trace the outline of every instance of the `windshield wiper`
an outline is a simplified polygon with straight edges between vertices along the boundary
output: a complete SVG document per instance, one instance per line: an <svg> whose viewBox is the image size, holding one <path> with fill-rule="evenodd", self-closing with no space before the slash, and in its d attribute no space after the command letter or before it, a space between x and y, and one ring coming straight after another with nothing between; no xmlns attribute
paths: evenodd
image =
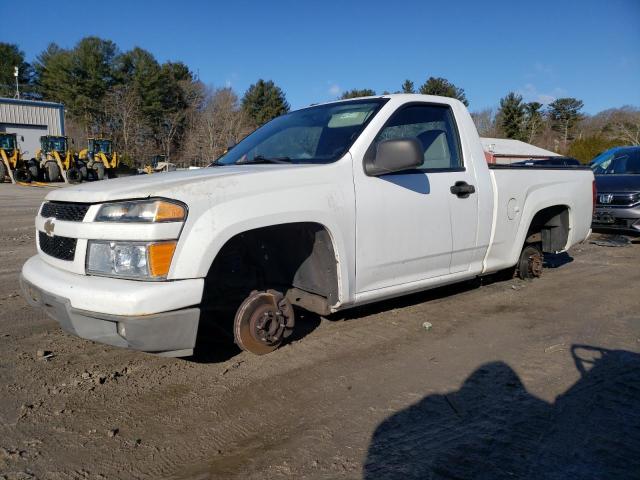
<svg viewBox="0 0 640 480"><path fill-rule="evenodd" d="M291 163L291 159L285 156L283 157L265 157L261 155L257 155L250 160L240 161L236 162L236 165L249 164L271 163L274 164L286 164Z"/></svg>

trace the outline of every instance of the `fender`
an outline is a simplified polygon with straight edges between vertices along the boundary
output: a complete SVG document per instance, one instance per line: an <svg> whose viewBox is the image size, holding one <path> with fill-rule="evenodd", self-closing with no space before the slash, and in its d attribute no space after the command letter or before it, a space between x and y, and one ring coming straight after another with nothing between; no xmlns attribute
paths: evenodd
<svg viewBox="0 0 640 480"><path fill-rule="evenodd" d="M349 238L355 238L355 229L353 221L355 205L353 187L350 175L351 159L349 154L339 162L319 169L302 168L296 185L276 185L277 178L265 182L269 188L251 191L252 185L229 192L222 188L209 195L208 201L190 202L193 207L189 212L187 222L179 240L168 279L204 278L218 253L226 243L236 235L255 229L289 223L316 223L324 227L330 236L337 264L339 304L352 301L355 270L353 250L353 244L345 242Z"/></svg>
<svg viewBox="0 0 640 480"><path fill-rule="evenodd" d="M171 264L176 267L169 274L169 278L173 279L182 278L204 278L215 258L226 243L237 235L255 229L289 223L317 223L326 229L330 237L336 258L339 304L347 302L350 297L349 282L344 280L349 278L349 271L347 263L341 259L347 258L346 251L347 249L342 237L335 233L340 231L335 221L327 216L325 212L311 211L300 211L287 213L287 218L284 222L282 214L273 214L246 218L240 221L230 222L206 236L210 240L203 245L202 253L196 265L190 265L182 261L175 261ZM178 247L175 255L179 258L190 248L194 241L189 241ZM211 218L207 215L202 217L192 231L199 230L205 225L210 225ZM185 275L183 267L196 268L192 275ZM189 235L187 240L194 240L195 235ZM215 216L215 211L210 213Z"/></svg>
<svg viewBox="0 0 640 480"><path fill-rule="evenodd" d="M571 232L574 226L573 211L572 205L576 202L569 194L559 197L557 195L557 187L554 183L540 187L534 188L526 193L524 204L524 208L519 226L511 249L506 258L510 264L516 264L523 246L525 242L528 231L536 214L541 211L549 207L562 206L568 208L569 218L569 235L562 251L566 250L571 243ZM556 196L549 195L549 192L553 193Z"/></svg>

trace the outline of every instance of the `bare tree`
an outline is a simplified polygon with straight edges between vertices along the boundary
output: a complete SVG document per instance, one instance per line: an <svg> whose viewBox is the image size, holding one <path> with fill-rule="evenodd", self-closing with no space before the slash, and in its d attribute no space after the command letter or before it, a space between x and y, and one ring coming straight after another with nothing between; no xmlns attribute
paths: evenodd
<svg viewBox="0 0 640 480"><path fill-rule="evenodd" d="M494 110L489 108L476 112L470 113L480 136L485 137L498 137L500 133L496 121L496 116Z"/></svg>
<svg viewBox="0 0 640 480"><path fill-rule="evenodd" d="M112 88L105 96L105 114L111 133L121 150L124 156L128 158L134 158L134 155L140 153L135 147L142 142L140 138L136 138L144 133L142 122L140 106L140 99L132 85L128 84L123 84Z"/></svg>
<svg viewBox="0 0 640 480"><path fill-rule="evenodd" d="M188 80L178 81L179 94L181 98L180 105L175 108L170 109L166 109L160 123L161 127L160 142L167 161L170 161L173 148L175 144L185 132L185 128L189 119L202 105L204 94L204 86L199 82L195 82Z"/></svg>
<svg viewBox="0 0 640 480"><path fill-rule="evenodd" d="M525 111L525 125L524 125L527 142L532 143L541 130L543 125L542 104L538 102L529 102L524 105Z"/></svg>
<svg viewBox="0 0 640 480"><path fill-rule="evenodd" d="M609 118L609 123L606 129L611 137L621 140L632 145L640 145L640 109L630 106L626 106L612 111Z"/></svg>
<svg viewBox="0 0 640 480"><path fill-rule="evenodd" d="M241 108L237 95L230 88L208 89L203 107L195 112L191 119L189 132L185 141L184 156L190 158L193 163L201 164L207 163L223 154L231 143L235 143L242 139L250 130L248 118Z"/></svg>
<svg viewBox="0 0 640 480"><path fill-rule="evenodd" d="M566 97L564 98L559 98L552 102L548 106L547 115L550 122L551 128L559 133L562 144L562 148L566 151L569 141L575 138L574 131L576 126L584 116L580 111L584 105L582 101L572 97Z"/></svg>
<svg viewBox="0 0 640 480"><path fill-rule="evenodd" d="M77 120L78 119L70 118L65 118L65 133L73 144L72 143L73 149L77 152L86 147L86 143L87 139L84 125ZM36 152L30 152L32 157Z"/></svg>

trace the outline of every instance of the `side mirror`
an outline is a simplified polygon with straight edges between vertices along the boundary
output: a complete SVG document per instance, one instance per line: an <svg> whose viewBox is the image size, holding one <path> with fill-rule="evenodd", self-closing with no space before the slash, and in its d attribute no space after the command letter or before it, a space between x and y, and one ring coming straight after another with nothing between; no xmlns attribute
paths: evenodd
<svg viewBox="0 0 640 480"><path fill-rule="evenodd" d="M370 159L365 161L364 167L365 173L369 176L377 176L410 169L418 167L422 165L424 161L423 151L421 143L416 138L403 138L386 140L378 143L375 158Z"/></svg>
<svg viewBox="0 0 640 480"><path fill-rule="evenodd" d="M21 135L20 138L21 142L24 142L24 136Z"/></svg>
<svg viewBox="0 0 640 480"><path fill-rule="evenodd" d="M227 146L227 152L236 146L236 142L232 139L228 141Z"/></svg>
<svg viewBox="0 0 640 480"><path fill-rule="evenodd" d="M74 145L75 145L75 142L73 138L71 140L71 144Z"/></svg>

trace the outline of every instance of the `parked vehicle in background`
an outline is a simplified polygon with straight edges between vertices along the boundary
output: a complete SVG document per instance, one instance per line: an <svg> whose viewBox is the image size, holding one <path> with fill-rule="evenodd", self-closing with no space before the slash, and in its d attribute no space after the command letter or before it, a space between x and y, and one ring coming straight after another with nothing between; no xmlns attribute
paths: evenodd
<svg viewBox="0 0 640 480"><path fill-rule="evenodd" d="M511 164L514 165L519 166L523 165L528 166L551 167L558 166L564 167L571 166L581 166L580 161L574 158L570 157L552 157L545 159L530 159L513 163Z"/></svg>
<svg viewBox="0 0 640 480"><path fill-rule="evenodd" d="M114 345L177 356L191 355L200 326L219 321L224 310L235 313L232 324L236 344L251 353L264 354L276 349L295 327L293 305L322 315L515 267L521 278L541 276L544 252L559 253L588 238L593 208L594 177L589 168L539 168L532 166L488 165L471 115L459 100L437 96L401 94L347 100L313 106L278 117L246 137L208 168L139 176L51 191L35 218L38 253L24 264L21 280L25 298L60 322L65 329L79 336Z"/></svg>
<svg viewBox="0 0 640 480"><path fill-rule="evenodd" d="M82 180L79 170L76 167L76 157L69 145L69 139L65 136L50 135L40 136L40 149L36 151L33 161L37 163L39 169L38 176L41 179L50 182L55 182L61 180L67 183L76 183Z"/></svg>
<svg viewBox="0 0 640 480"><path fill-rule="evenodd" d="M23 182L29 182L32 178L37 177L38 171L37 165L33 162L29 162L23 159L23 153L18 144L18 137L16 133L10 133L0 132L0 184L4 181L7 176L12 183ZM21 137L21 141L25 137Z"/></svg>
<svg viewBox="0 0 640 480"><path fill-rule="evenodd" d="M79 156L79 167L83 180L103 180L105 177L112 178L116 177L116 171L119 165L118 155L114 150L112 139L98 138L88 138L88 144L87 148L80 151Z"/></svg>
<svg viewBox="0 0 640 480"><path fill-rule="evenodd" d="M606 151L596 157L590 164L596 179L597 193L597 201L592 224L594 229L623 231L630 233L640 233L640 146L631 146L627 147L617 147Z"/></svg>
<svg viewBox="0 0 640 480"><path fill-rule="evenodd" d="M157 154L151 156L149 160L139 172L145 174L150 174L163 172L176 171L176 165L167 161L165 154Z"/></svg>

